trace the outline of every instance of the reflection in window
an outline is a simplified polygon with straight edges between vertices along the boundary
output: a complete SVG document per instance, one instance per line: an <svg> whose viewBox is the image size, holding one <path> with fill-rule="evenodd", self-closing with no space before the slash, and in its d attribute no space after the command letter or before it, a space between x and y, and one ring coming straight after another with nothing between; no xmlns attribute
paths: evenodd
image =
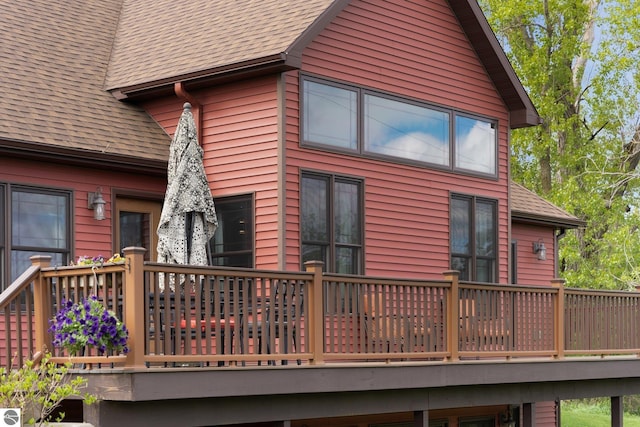
<svg viewBox="0 0 640 427"><path fill-rule="evenodd" d="M466 196L452 196L451 203L451 225L450 229L451 263L451 268L460 272L460 279L493 283L496 278L496 245L497 241L496 216L496 205L495 201Z"/></svg>
<svg viewBox="0 0 640 427"><path fill-rule="evenodd" d="M251 195L218 198L215 199L216 211L218 222L218 227L210 242L212 254L212 264L218 266L253 268L254 263L253 258L253 201Z"/></svg>
<svg viewBox="0 0 640 427"><path fill-rule="evenodd" d="M302 81L301 110L302 144L321 146L325 149L335 147L344 152L345 150L365 156L385 157L391 160L417 162L442 168L492 176L497 175L497 141L496 122L461 114L450 108L436 107L417 101L375 92L362 88L304 77Z"/></svg>
<svg viewBox="0 0 640 427"><path fill-rule="evenodd" d="M301 212L302 264L308 261L319 260L325 262L325 269L332 272L350 274L362 274L362 215L361 206L362 196L361 181L329 175L313 174L302 175L301 190Z"/></svg>
<svg viewBox="0 0 640 427"><path fill-rule="evenodd" d="M449 114L445 112L426 108L416 105L371 95L364 95L364 137L365 151L445 166L449 164Z"/></svg>
<svg viewBox="0 0 640 427"><path fill-rule="evenodd" d="M303 134L303 139L310 142L335 146L352 150L357 149L357 92L334 86L325 85L313 81L305 80L303 84L304 95L303 115L304 119Z"/></svg>
<svg viewBox="0 0 640 427"><path fill-rule="evenodd" d="M10 281L14 280L27 268L31 265L30 257L34 255L51 255L51 265L65 265L69 263L70 243L70 196L67 192L42 191L27 189L14 188L11 192L10 228L11 232L10 273ZM7 245L6 239L3 239L3 245Z"/></svg>
<svg viewBox="0 0 640 427"><path fill-rule="evenodd" d="M456 144L455 148L457 168L464 169L487 174L496 175L496 133L494 124L486 121L457 115L455 119L456 121Z"/></svg>

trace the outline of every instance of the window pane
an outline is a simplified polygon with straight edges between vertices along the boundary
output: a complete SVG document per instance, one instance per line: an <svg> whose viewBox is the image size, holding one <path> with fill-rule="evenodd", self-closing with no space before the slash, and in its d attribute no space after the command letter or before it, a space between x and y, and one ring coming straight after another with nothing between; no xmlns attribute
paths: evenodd
<svg viewBox="0 0 640 427"><path fill-rule="evenodd" d="M302 240L306 242L329 242L328 203L328 179L324 178L306 176L302 178L301 199L301 230Z"/></svg>
<svg viewBox="0 0 640 427"><path fill-rule="evenodd" d="M66 254L60 253L55 253L39 251L29 251L11 250L11 282L18 278L27 268L31 266L31 262L30 257L36 255L46 255L51 256L51 266L63 266L67 264Z"/></svg>
<svg viewBox="0 0 640 427"><path fill-rule="evenodd" d="M451 249L454 254L470 254L471 249L470 246L470 200L453 198L451 201L451 212L452 220L450 233L451 233Z"/></svg>
<svg viewBox="0 0 640 427"><path fill-rule="evenodd" d="M495 207L493 203L477 202L476 207L476 256L495 257Z"/></svg>
<svg viewBox="0 0 640 427"><path fill-rule="evenodd" d="M365 95L364 102L364 131L365 151L441 165L449 165L449 117L448 113L371 95Z"/></svg>
<svg viewBox="0 0 640 427"><path fill-rule="evenodd" d="M119 220L120 222L120 238L121 246L120 250L129 246L148 247L149 241L149 231L150 227L149 222L149 215L144 213L134 212L129 212L121 211Z"/></svg>
<svg viewBox="0 0 640 427"><path fill-rule="evenodd" d="M476 281L492 283L494 280L495 262L491 259L476 259Z"/></svg>
<svg viewBox="0 0 640 427"><path fill-rule="evenodd" d="M360 229L359 185L353 183L336 181L335 186L335 206L334 211L335 233L335 238L337 243L361 244Z"/></svg>
<svg viewBox="0 0 640 427"><path fill-rule="evenodd" d="M359 248L343 247L336 247L336 273L343 274L360 274L359 261Z"/></svg>
<svg viewBox="0 0 640 427"><path fill-rule="evenodd" d="M451 266L452 270L457 270L460 272L459 279L462 280L470 280L470 259L462 257L452 257Z"/></svg>
<svg viewBox="0 0 640 427"><path fill-rule="evenodd" d="M304 95L303 100L303 137L305 141L336 146L353 150L357 150L357 92L346 89L305 80L303 84Z"/></svg>
<svg viewBox="0 0 640 427"><path fill-rule="evenodd" d="M495 175L496 171L496 135L494 123L487 122L472 118L460 116L456 116L456 128L455 167L483 173Z"/></svg>
<svg viewBox="0 0 640 427"><path fill-rule="evenodd" d="M251 213L249 209L250 203L244 200L225 203L227 202L216 202L216 212L218 220L218 227L213 237L213 253L219 253L233 251L251 250Z"/></svg>
<svg viewBox="0 0 640 427"><path fill-rule="evenodd" d="M235 196L237 197L221 198L216 200L216 211L218 222L218 228L210 241L213 258L213 265L253 268L253 205L251 196Z"/></svg>
<svg viewBox="0 0 640 427"><path fill-rule="evenodd" d="M12 246L49 248L64 249L68 247L67 236L67 224L68 212L67 203L68 197L50 194L41 194L29 192L12 191Z"/></svg>
<svg viewBox="0 0 640 427"><path fill-rule="evenodd" d="M328 255L327 257L328 250L328 246L316 245L302 244L302 264L308 261L322 261L324 264L324 270L327 266Z"/></svg>

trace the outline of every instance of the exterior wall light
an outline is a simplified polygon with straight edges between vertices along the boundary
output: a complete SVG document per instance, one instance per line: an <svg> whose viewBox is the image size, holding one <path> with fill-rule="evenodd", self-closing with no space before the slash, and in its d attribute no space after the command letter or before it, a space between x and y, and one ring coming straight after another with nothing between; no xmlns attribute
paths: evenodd
<svg viewBox="0 0 640 427"><path fill-rule="evenodd" d="M94 219L100 221L105 219L105 207L106 203L102 196L101 191L101 187L98 187L96 192L88 192L87 202L88 202L88 210L94 210Z"/></svg>
<svg viewBox="0 0 640 427"><path fill-rule="evenodd" d="M546 260L546 248L542 240L541 238L538 242L533 242L533 253L538 255L537 256L538 260Z"/></svg>

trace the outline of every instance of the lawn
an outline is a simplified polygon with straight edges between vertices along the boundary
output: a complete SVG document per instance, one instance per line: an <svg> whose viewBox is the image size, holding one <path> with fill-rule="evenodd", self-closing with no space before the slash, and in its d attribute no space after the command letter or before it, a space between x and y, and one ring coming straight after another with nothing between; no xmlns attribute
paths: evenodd
<svg viewBox="0 0 640 427"><path fill-rule="evenodd" d="M584 404L574 404L576 403L566 404L563 401L561 415L561 427L609 427L611 423L609 408L604 408L600 406ZM628 414L624 413L623 421L624 427L640 427L640 416Z"/></svg>

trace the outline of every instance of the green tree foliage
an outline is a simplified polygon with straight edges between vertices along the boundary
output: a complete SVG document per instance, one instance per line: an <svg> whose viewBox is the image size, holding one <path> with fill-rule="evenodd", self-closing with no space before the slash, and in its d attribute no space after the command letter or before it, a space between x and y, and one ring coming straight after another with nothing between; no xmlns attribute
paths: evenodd
<svg viewBox="0 0 640 427"><path fill-rule="evenodd" d="M585 221L587 228L571 231L560 242L560 273L569 286L628 289L640 281L640 226L638 164L640 156L640 2L633 0L608 1L604 0L480 0L481 6L544 122L540 126L513 131L512 139L512 178Z"/></svg>
<svg viewBox="0 0 640 427"><path fill-rule="evenodd" d="M33 360L29 360L22 368L15 370L8 370L0 367L0 408L22 408L24 425L47 425L51 415L58 407L63 400L74 397L81 398L88 404L94 403L96 398L87 394L81 395L81 389L85 388L87 381L81 377L72 377L68 372L71 365L61 366L50 361L51 353L46 353L38 364ZM61 414L55 421L60 421L65 415Z"/></svg>

